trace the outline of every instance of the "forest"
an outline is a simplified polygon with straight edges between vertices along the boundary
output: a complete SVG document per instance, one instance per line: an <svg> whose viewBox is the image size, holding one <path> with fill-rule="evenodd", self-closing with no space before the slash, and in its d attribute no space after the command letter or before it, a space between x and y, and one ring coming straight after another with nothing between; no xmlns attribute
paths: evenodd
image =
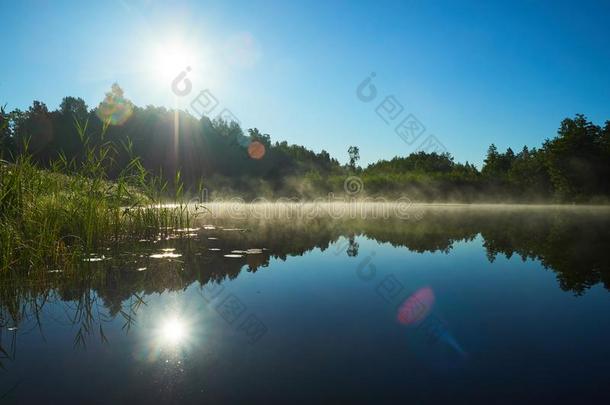
<svg viewBox="0 0 610 405"><path fill-rule="evenodd" d="M406 196L416 202L518 202L607 203L610 195L610 119L601 126L590 122L582 113L563 120L554 136L547 138L540 146L525 146L516 152L510 148L502 152L493 144L489 146L481 168L467 162L456 162L450 153L437 154L420 151L388 160L380 160L365 167L358 166L360 148L346 144L345 164L324 150L316 152L300 145L290 145L285 141L272 141L270 135L255 128L244 130L237 123L206 117L197 118L187 112L152 106L138 107L125 97L120 85L114 84L101 103L91 109L81 98L64 97L57 110L51 110L42 102L36 101L26 110L2 108L0 116L0 158L6 163L15 162L18 156L26 154L42 169L55 169L59 160L66 167L85 158L84 154L91 145L111 145L109 163L105 170L111 180L136 158L148 172L171 180L179 177L187 193L196 194L196 190L206 189L211 200L239 196L245 198L270 198L285 197L309 199L324 196L345 194L344 183L347 176L357 176L363 185L354 198L375 197L391 198ZM83 131L89 135L83 140Z"/></svg>

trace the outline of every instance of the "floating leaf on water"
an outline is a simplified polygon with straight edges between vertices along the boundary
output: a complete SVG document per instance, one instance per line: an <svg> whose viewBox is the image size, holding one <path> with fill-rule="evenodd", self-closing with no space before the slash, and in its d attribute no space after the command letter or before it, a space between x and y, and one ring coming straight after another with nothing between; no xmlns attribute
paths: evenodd
<svg viewBox="0 0 610 405"><path fill-rule="evenodd" d="M208 250L213 251L219 251L222 249L218 248L208 248Z"/></svg>
<svg viewBox="0 0 610 405"><path fill-rule="evenodd" d="M176 232L195 232L201 229L199 228L184 228L182 229L176 229Z"/></svg>
<svg viewBox="0 0 610 405"><path fill-rule="evenodd" d="M183 256L180 254L178 254L170 252L165 252L167 253L154 254L148 257L153 258L159 259L168 258L177 258Z"/></svg>
<svg viewBox="0 0 610 405"><path fill-rule="evenodd" d="M14 331L18 329L18 327L16 326L11 326L13 327L8 327L7 330L10 331Z"/></svg>
<svg viewBox="0 0 610 405"><path fill-rule="evenodd" d="M246 250L246 254L262 254L263 252L263 250L262 249L252 248L253 249L248 249Z"/></svg>
<svg viewBox="0 0 610 405"><path fill-rule="evenodd" d="M212 225L205 225L204 228L206 230L212 230L216 229L216 227Z"/></svg>
<svg viewBox="0 0 610 405"><path fill-rule="evenodd" d="M147 270L147 267L141 267L136 269L138 271L143 271Z"/></svg>
<svg viewBox="0 0 610 405"><path fill-rule="evenodd" d="M162 248L164 249L160 249L164 252L172 252L176 250L175 248Z"/></svg>
<svg viewBox="0 0 610 405"><path fill-rule="evenodd" d="M218 240L218 238L214 237L209 237L206 239L211 240Z"/></svg>
<svg viewBox="0 0 610 405"><path fill-rule="evenodd" d="M231 258L241 258L244 256L240 254L225 254L224 257Z"/></svg>
<svg viewBox="0 0 610 405"><path fill-rule="evenodd" d="M103 254L101 257L92 257L84 259L83 260L87 262L98 262L104 260L106 260L106 258Z"/></svg>
<svg viewBox="0 0 610 405"><path fill-rule="evenodd" d="M240 254L244 254L247 252L243 250L232 250L231 253Z"/></svg>
<svg viewBox="0 0 610 405"><path fill-rule="evenodd" d="M57 269L53 270L49 270L48 273L59 273L63 272L63 270Z"/></svg>

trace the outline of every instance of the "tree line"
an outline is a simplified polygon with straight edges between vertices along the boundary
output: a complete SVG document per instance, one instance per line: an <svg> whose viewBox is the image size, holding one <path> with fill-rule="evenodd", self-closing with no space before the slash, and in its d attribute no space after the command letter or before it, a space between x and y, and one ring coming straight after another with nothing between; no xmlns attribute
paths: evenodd
<svg viewBox="0 0 610 405"><path fill-rule="evenodd" d="M481 169L470 163L459 163L448 153L428 153L420 151L388 160L382 160L364 167L358 166L359 150L358 146L348 146L347 163L343 164L324 150L318 153L299 145L290 145L286 142L272 142L270 135L253 128L244 131L239 124L203 116L199 119L188 113L154 106L138 107L126 99L121 88L115 83L102 102L94 108L89 108L81 98L65 97L56 110L51 110L42 102L35 100L27 110L0 111L0 153L3 160L11 161L20 154L28 153L43 168L50 168L56 160L77 161L86 151L85 142L114 144L113 167L109 168L110 177L119 172L136 156L149 172L173 178L179 171L181 180L188 186L203 185L217 195L316 197L330 192L342 193L345 176L356 175L362 179L366 195L406 195L415 200L436 201L514 201L607 202L610 192L610 121L599 127L580 114L562 121L555 137L548 139L538 148L523 147L518 153L509 148L502 153L493 143L489 148ZM82 135L84 130L89 134L85 141Z"/></svg>

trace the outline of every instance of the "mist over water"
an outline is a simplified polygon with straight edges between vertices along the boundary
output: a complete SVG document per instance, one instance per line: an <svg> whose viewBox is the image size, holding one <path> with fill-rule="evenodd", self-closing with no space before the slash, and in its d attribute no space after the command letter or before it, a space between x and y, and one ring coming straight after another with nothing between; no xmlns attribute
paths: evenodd
<svg viewBox="0 0 610 405"><path fill-rule="evenodd" d="M241 401L284 402L294 400L317 402L330 398L352 402L428 402L485 399L496 402L569 400L589 402L604 397L610 351L606 343L610 335L610 260L606 249L610 244L610 209L603 207L382 204L342 204L285 202L276 204L211 203L200 209L189 228L172 229L151 239L133 240L91 255L75 271L56 269L41 275L23 271L15 278L2 281L0 291L0 398L7 403L40 402L81 402L94 395L102 402L149 401L222 402Z"/></svg>

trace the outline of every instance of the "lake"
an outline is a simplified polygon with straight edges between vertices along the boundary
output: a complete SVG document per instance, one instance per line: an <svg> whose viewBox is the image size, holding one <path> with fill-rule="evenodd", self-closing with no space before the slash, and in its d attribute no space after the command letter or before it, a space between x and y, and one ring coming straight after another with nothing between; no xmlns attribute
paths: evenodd
<svg viewBox="0 0 610 405"><path fill-rule="evenodd" d="M211 207L187 229L175 229L153 240L133 241L95 253L75 272L54 271L31 277L26 269L17 280L4 280L0 292L0 398L3 403L314 403L416 403L465 402L472 403L559 402L586 403L607 398L610 357L610 210L606 208L491 206L412 206L405 212L365 211L305 213L266 206L256 211Z"/></svg>

